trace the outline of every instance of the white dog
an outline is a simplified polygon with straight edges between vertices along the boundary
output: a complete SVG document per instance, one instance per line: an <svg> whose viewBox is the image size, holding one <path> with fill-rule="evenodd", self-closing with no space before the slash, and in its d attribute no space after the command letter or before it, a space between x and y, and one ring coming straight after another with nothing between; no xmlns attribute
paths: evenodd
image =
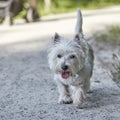
<svg viewBox="0 0 120 120"><path fill-rule="evenodd" d="M73 39L69 40L60 36L56 33L55 34L53 38L53 42L48 51L48 61L50 68L53 72L55 81L56 81L60 95L59 100L60 103L69 103L74 102L72 103L78 106L83 102L86 96L87 91L89 91L90 85L90 79L92 74L93 68L93 59L94 61L93 51L91 47L84 38L82 31L82 16L80 10L81 9L78 9L77 14L77 20L75 32L75 35ZM71 94L70 92L70 89L68 89L72 86L73 90Z"/></svg>

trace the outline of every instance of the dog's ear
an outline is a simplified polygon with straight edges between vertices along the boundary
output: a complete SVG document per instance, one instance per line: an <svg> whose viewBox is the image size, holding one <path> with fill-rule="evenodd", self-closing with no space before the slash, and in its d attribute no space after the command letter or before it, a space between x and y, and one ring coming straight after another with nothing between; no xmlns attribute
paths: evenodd
<svg viewBox="0 0 120 120"><path fill-rule="evenodd" d="M79 45L80 43L80 38L79 34L76 34L74 38L74 42L75 40Z"/></svg>
<svg viewBox="0 0 120 120"><path fill-rule="evenodd" d="M53 40L54 44L58 43L60 41L60 37L58 33L55 33L54 38L53 36Z"/></svg>

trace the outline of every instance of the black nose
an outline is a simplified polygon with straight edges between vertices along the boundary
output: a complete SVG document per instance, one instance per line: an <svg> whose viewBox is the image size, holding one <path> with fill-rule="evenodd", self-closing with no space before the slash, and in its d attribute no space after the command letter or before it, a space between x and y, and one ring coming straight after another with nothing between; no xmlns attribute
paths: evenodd
<svg viewBox="0 0 120 120"><path fill-rule="evenodd" d="M61 67L63 70L67 70L68 69L68 65L62 65Z"/></svg>

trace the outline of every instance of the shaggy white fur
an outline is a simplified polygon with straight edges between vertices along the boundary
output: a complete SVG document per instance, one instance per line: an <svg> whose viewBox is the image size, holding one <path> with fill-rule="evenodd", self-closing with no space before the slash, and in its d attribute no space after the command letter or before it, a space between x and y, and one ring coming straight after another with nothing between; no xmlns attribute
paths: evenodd
<svg viewBox="0 0 120 120"><path fill-rule="evenodd" d="M62 37L55 33L52 44L48 51L48 61L50 68L53 72L55 81L56 81L60 95L59 100L60 103L71 103L73 100L73 104L77 105L77 106L81 104L84 101L86 94L90 87L90 79L92 74L93 66L93 59L94 61L93 51L91 47L84 38L82 31L82 15L80 11L80 9L78 9L77 14L77 21L75 30L75 34L74 38L70 40ZM69 90L69 89L71 85L73 89L72 96L71 94Z"/></svg>

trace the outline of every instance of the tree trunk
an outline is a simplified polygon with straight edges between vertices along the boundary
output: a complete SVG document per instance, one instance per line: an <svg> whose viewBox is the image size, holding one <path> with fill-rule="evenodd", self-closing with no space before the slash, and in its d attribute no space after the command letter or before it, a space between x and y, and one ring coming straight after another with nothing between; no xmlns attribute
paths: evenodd
<svg viewBox="0 0 120 120"><path fill-rule="evenodd" d="M50 9L51 4L51 0L44 0L45 7L45 11L47 11L47 13Z"/></svg>

